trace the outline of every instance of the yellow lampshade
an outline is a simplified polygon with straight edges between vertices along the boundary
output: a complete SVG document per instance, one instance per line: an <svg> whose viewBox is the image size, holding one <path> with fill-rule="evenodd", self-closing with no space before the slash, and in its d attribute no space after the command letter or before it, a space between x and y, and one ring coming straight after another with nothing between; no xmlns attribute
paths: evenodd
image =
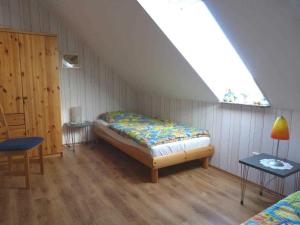
<svg viewBox="0 0 300 225"><path fill-rule="evenodd" d="M287 120L282 116L279 117L278 116L274 123L272 129L271 137L274 139L281 140L289 140L289 130Z"/></svg>

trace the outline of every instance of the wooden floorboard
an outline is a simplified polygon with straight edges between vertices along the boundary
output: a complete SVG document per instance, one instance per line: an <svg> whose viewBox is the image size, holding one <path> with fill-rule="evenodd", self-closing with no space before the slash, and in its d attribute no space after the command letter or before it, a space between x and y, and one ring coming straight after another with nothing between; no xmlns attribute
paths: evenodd
<svg viewBox="0 0 300 225"><path fill-rule="evenodd" d="M45 175L32 174L32 191L24 189L24 180L20 177L15 178L6 177L0 177L0 225L120 225L124 224L137 225L153 224L158 225L189 225L196 224L203 225L210 224L231 225L238 224L274 203L278 198L268 193L263 196L259 196L257 187L253 185L248 185L244 206L240 206L240 180L214 168L204 169L200 166L200 161L195 161L159 170L160 179L158 184L150 183L150 170L103 141L97 144L77 146L75 153L65 150L63 158L51 158L45 159ZM38 171L38 165L31 165L32 172Z"/></svg>

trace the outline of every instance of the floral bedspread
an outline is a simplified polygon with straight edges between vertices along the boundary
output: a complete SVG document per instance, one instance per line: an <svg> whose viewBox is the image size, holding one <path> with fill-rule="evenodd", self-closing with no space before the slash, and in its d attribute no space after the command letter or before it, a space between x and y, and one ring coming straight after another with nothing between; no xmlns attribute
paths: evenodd
<svg viewBox="0 0 300 225"><path fill-rule="evenodd" d="M253 217L241 225L285 225L300 224L300 192L295 192L277 203L258 214Z"/></svg>
<svg viewBox="0 0 300 225"><path fill-rule="evenodd" d="M208 131L184 125L168 121L164 121L133 113L127 112L123 112L119 111L117 112L112 112L106 113L101 115L100 118L110 123L110 128L122 135L130 138L142 145L149 148L156 145L178 141L198 137L205 136L209 136Z"/></svg>

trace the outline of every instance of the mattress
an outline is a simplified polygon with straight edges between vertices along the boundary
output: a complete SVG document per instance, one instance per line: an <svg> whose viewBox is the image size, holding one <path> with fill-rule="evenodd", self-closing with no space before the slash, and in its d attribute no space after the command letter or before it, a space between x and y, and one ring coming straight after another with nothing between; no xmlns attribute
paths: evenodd
<svg viewBox="0 0 300 225"><path fill-rule="evenodd" d="M192 150L196 148L201 148L206 147L210 145L210 138L205 136L206 137L200 137L169 143L161 144L150 147L152 148L147 148L137 143L133 140L122 136L116 132L109 128L109 123L108 123L103 120L96 120L94 124L95 125L95 129L98 129L108 135L115 139L124 143L125 144L131 145L150 155L154 157L161 156L169 155L170 154L179 152Z"/></svg>

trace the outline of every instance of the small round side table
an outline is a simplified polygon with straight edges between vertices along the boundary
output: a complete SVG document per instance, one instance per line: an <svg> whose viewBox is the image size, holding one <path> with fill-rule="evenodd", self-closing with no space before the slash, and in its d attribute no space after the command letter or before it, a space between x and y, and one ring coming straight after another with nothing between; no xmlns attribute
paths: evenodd
<svg viewBox="0 0 300 225"><path fill-rule="evenodd" d="M67 139L68 141L67 146L71 147L72 150L75 151L75 144L76 140L75 139L75 135L77 130L83 129L85 138L85 143L88 143L89 141L89 127L93 125L93 123L89 121L85 121L80 123L75 123L71 122L65 123L65 125L67 129Z"/></svg>

